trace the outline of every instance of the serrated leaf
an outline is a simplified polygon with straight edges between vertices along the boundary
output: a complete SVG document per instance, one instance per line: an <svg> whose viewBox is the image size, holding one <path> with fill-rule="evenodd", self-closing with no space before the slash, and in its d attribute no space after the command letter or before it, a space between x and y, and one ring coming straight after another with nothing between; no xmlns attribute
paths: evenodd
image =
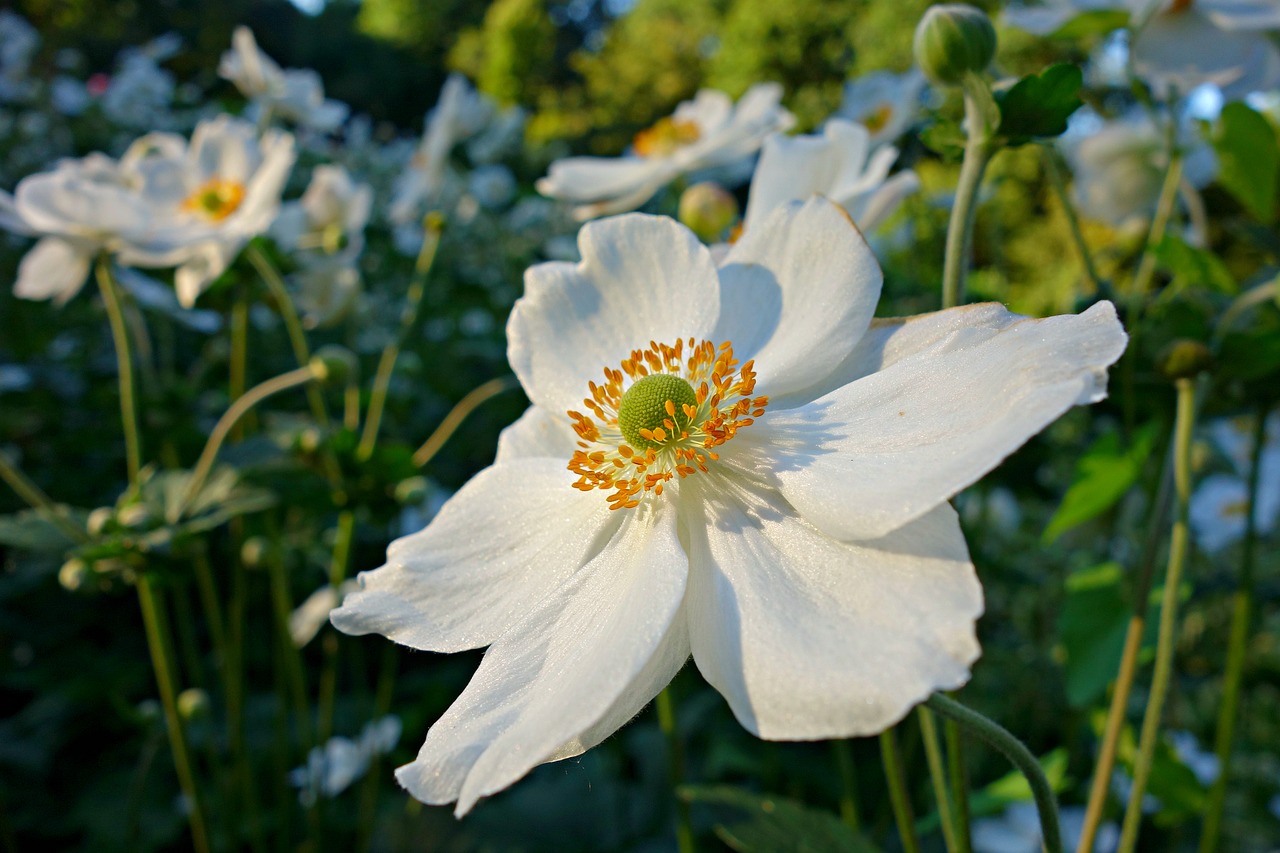
<svg viewBox="0 0 1280 853"><path fill-rule="evenodd" d="M740 816L738 820L717 824L716 833L725 844L739 853L846 853L880 853L879 848L850 828L834 815L784 798L765 796L729 786L685 786L678 791L685 801L726 808Z"/></svg>
<svg viewBox="0 0 1280 853"><path fill-rule="evenodd" d="M1228 295L1233 295L1238 292L1239 286L1223 261L1213 252L1191 246L1176 235L1167 234L1154 249L1156 259L1160 266L1172 274L1172 279L1164 293L1175 294L1189 287L1207 287Z"/></svg>
<svg viewBox="0 0 1280 853"><path fill-rule="evenodd" d="M1009 145L1020 145L1037 138L1055 137L1066 131L1069 116L1083 104L1078 94L1084 80L1079 66L1058 63L1037 74L1033 74L1023 78L1006 91L996 94L1001 116L999 133Z"/></svg>
<svg viewBox="0 0 1280 853"><path fill-rule="evenodd" d="M1138 431L1130 448L1122 448L1118 431L1105 433L1078 460L1072 483L1045 530L1041 540L1047 545L1063 533L1095 517L1113 506L1135 483L1154 444L1156 429L1154 424Z"/></svg>
<svg viewBox="0 0 1280 853"><path fill-rule="evenodd" d="M1242 102L1232 102L1223 108L1213 143L1219 162L1218 182L1236 198L1250 215L1262 222L1269 223L1275 218L1277 189L1280 176L1280 147L1275 130L1263 116Z"/></svg>
<svg viewBox="0 0 1280 853"><path fill-rule="evenodd" d="M77 544L60 526L33 509L27 509L8 515L0 516L0 545L33 552L62 554ZM57 507L72 525L83 530L86 523L87 513L61 505Z"/></svg>

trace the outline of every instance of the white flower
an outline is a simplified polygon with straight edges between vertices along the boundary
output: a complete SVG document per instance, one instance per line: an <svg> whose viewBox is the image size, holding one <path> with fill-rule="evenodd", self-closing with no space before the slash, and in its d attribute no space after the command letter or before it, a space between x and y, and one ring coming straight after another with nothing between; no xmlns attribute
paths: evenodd
<svg viewBox="0 0 1280 853"><path fill-rule="evenodd" d="M636 135L630 155L616 158L594 157L572 157L552 163L549 174L538 181L537 188L543 195L573 203L579 220L636 209L678 176L713 169L738 166L752 156L771 133L788 130L794 123L794 117L780 106L782 87L774 83L753 85L735 105L726 93L707 89L701 90L693 100L680 103L673 115Z"/></svg>
<svg viewBox="0 0 1280 853"><path fill-rule="evenodd" d="M251 103L250 116L258 121L264 115L277 115L296 124L323 132L337 128L347 116L348 106L338 101L325 98L321 79L315 71L308 69L283 69L259 48L251 30L241 25L233 33L232 48L223 54L218 69L219 76L232 82Z"/></svg>
<svg viewBox="0 0 1280 853"><path fill-rule="evenodd" d="M1137 29L1132 44L1134 70L1151 84L1157 97L1165 98L1174 90L1183 95L1204 82L1220 86L1230 98L1271 87L1280 81L1280 50L1266 37L1266 31L1280 29L1280 5L1273 0L1048 0L1041 6L1011 8L1005 11L1005 22L1032 33L1045 34L1054 32L1080 14L1107 10L1130 14L1130 25Z"/></svg>
<svg viewBox="0 0 1280 853"><path fill-rule="evenodd" d="M122 52L116 72L110 79L101 100L102 110L112 122L130 129L152 129L171 125L170 111L175 91L175 79L172 73L160 67L158 63L169 55L168 44L161 44L158 49L151 49L154 44Z"/></svg>
<svg viewBox="0 0 1280 853"><path fill-rule="evenodd" d="M1251 446L1251 425L1246 421L1225 419L1214 422L1209 429L1211 437L1234 467L1234 473L1213 473L1201 479L1192 496L1189 509L1191 527L1201 548L1211 555L1242 539L1245 534L1249 501L1248 486ZM1265 427L1263 449L1259 461L1260 466L1257 497L1254 515L1256 529L1261 536L1272 532L1280 519L1280 415L1272 414Z"/></svg>
<svg viewBox="0 0 1280 853"><path fill-rule="evenodd" d="M1042 853L1041 830L1037 808L1033 802L1017 802L1008 806L1000 817L975 820L972 827L972 842L975 853ZM1058 812L1064 849L1076 849L1083 830L1085 811L1082 807L1064 807ZM1111 853L1117 848L1120 835L1118 827L1113 823L1101 824L1095 838L1094 853Z"/></svg>
<svg viewBox="0 0 1280 853"><path fill-rule="evenodd" d="M821 135L796 136L772 135L765 141L752 181L743 223L744 231L765 219L773 209L790 201L807 199L811 194L819 194L842 206L864 232L873 230L895 211L904 197L919 188L919 179L909 169L889 178L889 172L898 155L898 149L887 145L873 150L870 133L861 125L838 119L827 122Z"/></svg>
<svg viewBox="0 0 1280 853"><path fill-rule="evenodd" d="M915 121L920 111L920 98L925 86L925 78L919 70L914 68L904 74L882 71L876 71L845 83L842 104L833 117L856 122L867 128L871 135L871 145L897 140Z"/></svg>
<svg viewBox="0 0 1280 853"><path fill-rule="evenodd" d="M330 612L339 605L344 597L356 589L357 583L353 580L347 580L336 589L330 584L323 585L306 598L290 615L288 624L289 634L294 645L299 648L308 644L328 620Z"/></svg>
<svg viewBox="0 0 1280 853"><path fill-rule="evenodd" d="M357 268L349 261L341 257L325 262L306 264L290 277L294 286L294 301L305 326L309 328L327 327L345 318L355 305L361 291L361 277Z"/></svg>
<svg viewBox="0 0 1280 853"><path fill-rule="evenodd" d="M306 766L294 769L289 776L291 784L300 789L299 800L304 807L310 807L322 796L328 798L335 797L366 773L372 758L392 752L398 742L401 732L401 722L396 716L387 716L367 724L356 742L344 737L333 737L321 747L315 747L309 752Z"/></svg>
<svg viewBox="0 0 1280 853"><path fill-rule="evenodd" d="M26 19L9 9L0 10L0 102L21 101L31 97L35 91L35 83L28 75L31 63L41 44L40 35Z"/></svg>
<svg viewBox="0 0 1280 853"><path fill-rule="evenodd" d="M533 405L501 438L495 463L463 487L424 531L391 544L386 567L360 575L361 587L330 618L347 634L381 633L413 648L451 651L490 646L475 679L429 733L417 759L396 774L413 795L429 803L457 802L458 815L542 763L573 756L595 745L638 713L692 656L747 729L769 739L817 739L878 733L934 691L962 685L980 651L973 631L983 600L954 511L945 502L1069 407L1104 397L1105 367L1117 359L1127 340L1108 302L1077 315L1029 321L990 303L904 320L870 320L881 289L881 270L843 211L824 199L778 209L737 243L719 268L695 235L669 218L632 214L589 224L578 235L583 262L532 266L507 328L510 361Z"/></svg>
<svg viewBox="0 0 1280 853"><path fill-rule="evenodd" d="M284 204L271 228L272 234L283 247L296 251L301 250L303 263L314 261L321 255L326 261L333 256L339 256L348 261L358 256L363 248L364 230L370 216L373 192L368 184L354 181L346 169L338 165L319 165L313 171L310 183L299 201Z"/></svg>
<svg viewBox="0 0 1280 853"><path fill-rule="evenodd" d="M489 209L501 208L513 199L517 191L516 180L508 168L498 163L479 167L472 171L468 178L468 189L482 207Z"/></svg>
<svg viewBox="0 0 1280 853"><path fill-rule="evenodd" d="M1073 198L1083 215L1118 228L1145 224L1154 213L1169 164L1163 130L1156 125L1145 111L1135 110L1119 118L1101 123L1095 114L1085 113L1074 119L1064 145L1064 153L1071 165L1074 176ZM1181 195L1188 207L1199 205L1199 199L1192 192L1211 182L1217 171L1216 159L1211 148L1186 130L1183 141L1187 149L1184 155Z"/></svg>
<svg viewBox="0 0 1280 853"><path fill-rule="evenodd" d="M494 105L488 98L475 91L462 75L450 74L442 89L438 103L427 116L423 137L408 166L398 179L388 215L393 224L412 223L423 214L425 207L434 203L444 184L450 156L455 146L480 131L493 115Z"/></svg>

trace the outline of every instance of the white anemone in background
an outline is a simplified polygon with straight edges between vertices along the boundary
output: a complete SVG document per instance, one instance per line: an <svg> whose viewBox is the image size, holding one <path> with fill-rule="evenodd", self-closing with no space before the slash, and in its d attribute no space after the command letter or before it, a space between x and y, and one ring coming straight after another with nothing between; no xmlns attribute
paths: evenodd
<svg viewBox="0 0 1280 853"><path fill-rule="evenodd" d="M895 141L916 121L920 111L920 99L925 86L925 78L919 70L914 68L902 74L885 71L876 71L845 83L842 104L833 117L859 123L869 131L871 145Z"/></svg>
<svg viewBox="0 0 1280 853"><path fill-rule="evenodd" d="M319 165L313 171L310 183L299 200L284 204L271 228L272 235L284 248L301 253L300 258L304 263L320 258L342 257L349 260L359 255L363 247L364 231L370 217L373 195L372 189L367 183L354 181L345 168L339 165Z"/></svg>
<svg viewBox="0 0 1280 853"><path fill-rule="evenodd" d="M975 853L1040 853L1043 849L1040 822L1036 806L1031 802L1017 802L1008 806L1000 816L975 820L972 826L972 845ZM1059 817L1064 849L1076 849L1084 827L1085 809L1077 806L1060 808ZM1118 846L1120 835L1119 828L1113 823L1104 823L1098 829L1093 848L1094 853L1112 853Z"/></svg>
<svg viewBox="0 0 1280 853"><path fill-rule="evenodd" d="M243 120L224 115L198 124L190 140L171 134L150 134L137 140L122 157L121 166L138 185L138 192L152 215L152 229L121 251L121 263L146 267L177 266L175 285L179 301L187 308L228 267L249 239L267 231L279 211L281 193L296 157L292 135L272 130L259 137L255 126Z"/></svg>
<svg viewBox="0 0 1280 853"><path fill-rule="evenodd" d="M890 177L889 173L898 156L898 149L887 145L874 149L870 133L862 125L838 119L827 121L821 135L789 136L774 134L765 141L751 184L743 224L744 231L761 222L777 207L793 200L803 200L814 194L822 195L844 208L862 232L869 232L885 221L897 208L905 197L919 188L919 178L909 169Z"/></svg>
<svg viewBox="0 0 1280 853"><path fill-rule="evenodd" d="M233 83L251 103L250 117L256 121L263 116L278 116L299 125L324 132L333 130L343 123L349 108L339 101L325 98L321 79L316 71L308 69L283 69L260 49L250 29L240 25L233 33L232 48L224 53L218 67L219 75Z"/></svg>
<svg viewBox="0 0 1280 853"><path fill-rule="evenodd" d="M481 131L494 115L493 101L478 92L460 74L451 74L444 84L437 104L427 116L423 138L405 170L397 180L388 215L393 224L403 225L415 222L437 198L444 185L451 153L457 145Z"/></svg>
<svg viewBox="0 0 1280 853"><path fill-rule="evenodd" d="M1150 83L1157 97L1165 98L1173 91L1183 95L1201 84L1212 83L1222 88L1229 99L1275 86L1280 80L1280 49L1266 36L1268 31L1280 30L1280 4L1272 0L1048 0L1043 5L1014 7L1004 10L1005 23L1036 34L1050 34L1082 14L1111 11L1129 15L1129 25L1136 29L1131 46L1135 72Z"/></svg>
<svg viewBox="0 0 1280 853"><path fill-rule="evenodd" d="M8 9L0 10L0 102L22 101L30 98L36 91L35 81L28 76L31 63L41 44L41 39L37 31L25 18Z"/></svg>
<svg viewBox="0 0 1280 853"><path fill-rule="evenodd" d="M1242 539L1245 533L1248 513L1252 422L1248 419L1224 419L1214 422L1209 429L1211 439L1231 464L1233 473L1213 473L1200 479L1192 496L1189 509L1191 527L1201 548L1211 555ZM1257 498L1254 514L1256 529L1260 535L1271 534L1280 519L1280 415L1273 414L1265 424L1264 442L1261 454Z"/></svg>
<svg viewBox="0 0 1280 853"><path fill-rule="evenodd" d="M510 362L533 406L501 436L495 463L460 489L425 530L392 543L385 567L360 574L361 585L330 618L350 634L379 633L414 648L447 652L489 646L479 670L459 699L432 727L415 761L396 772L401 784L428 804L456 801L459 816L540 764L581 754L634 717L673 677L690 656L747 729L763 738L804 740L865 735L883 730L936 690L963 685L980 650L974 632L983 597L949 499L1066 410L1104 397L1106 368L1119 357L1127 339L1109 302L1078 315L1029 320L989 303L914 318L872 321L883 278L874 258L843 210L823 198L778 209L743 235L720 266L693 233L669 218L632 214L588 224L578 234L583 261L532 266L507 327Z"/></svg>
<svg viewBox="0 0 1280 853"><path fill-rule="evenodd" d="M331 798L337 796L366 773L372 760L393 750L399 741L402 728L400 720L393 715L369 722L355 741L344 737L333 737L322 746L315 747L309 752L306 766L291 770L289 782L299 789L299 801L305 807L312 807L320 797Z"/></svg>
<svg viewBox="0 0 1280 853"><path fill-rule="evenodd" d="M1082 112L1072 119L1071 127L1063 141L1064 153L1071 165L1074 178L1073 197L1082 215L1119 228L1145 224L1154 213L1169 164L1163 129L1158 127L1145 111L1134 110L1118 118L1104 121L1092 113ZM1187 129L1183 133L1184 152L1180 197L1190 216L1194 231L1192 242L1203 244L1203 208L1197 190L1209 184L1217 173L1217 162L1212 149L1195 135L1195 130Z"/></svg>
<svg viewBox="0 0 1280 853"><path fill-rule="evenodd" d="M548 175L537 182L537 188L543 195L575 204L574 214L581 220L636 209L674 179L682 175L717 169L736 175L744 162L748 163L770 134L791 129L795 118L781 106L782 86L772 83L754 85L735 104L724 92L702 89L693 100L681 103L672 115L636 135L628 155L614 158L581 156L553 162Z"/></svg>

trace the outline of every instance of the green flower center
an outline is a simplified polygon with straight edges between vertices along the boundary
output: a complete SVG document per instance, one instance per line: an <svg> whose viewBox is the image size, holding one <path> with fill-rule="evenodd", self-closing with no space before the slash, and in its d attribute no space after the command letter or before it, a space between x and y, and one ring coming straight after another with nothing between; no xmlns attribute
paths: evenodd
<svg viewBox="0 0 1280 853"><path fill-rule="evenodd" d="M690 419L685 412L686 406L696 409L698 405L697 395L690 383L679 377L668 374L650 374L639 379L624 393L618 408L618 424L623 436L632 447L642 450L661 447L666 439L673 434L678 439L681 428L687 427Z"/></svg>

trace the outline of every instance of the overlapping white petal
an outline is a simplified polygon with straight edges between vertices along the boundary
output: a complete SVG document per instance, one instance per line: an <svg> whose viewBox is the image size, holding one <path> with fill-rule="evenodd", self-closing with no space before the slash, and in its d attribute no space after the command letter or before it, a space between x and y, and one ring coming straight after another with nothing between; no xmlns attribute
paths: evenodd
<svg viewBox="0 0 1280 853"><path fill-rule="evenodd" d="M868 129L873 146L894 141L914 123L920 112L920 99L925 86L925 78L919 70L914 68L902 74L885 71L873 72L847 82L844 88L842 104L835 114L835 118L856 122Z"/></svg>
<svg viewBox="0 0 1280 853"><path fill-rule="evenodd" d="M233 33L232 48L223 54L218 69L219 75L233 83L250 100L254 119L259 120L265 115L275 115L318 131L330 131L341 125L348 113L347 105L331 99L325 99L321 79L315 71L308 69L283 69L260 49L250 29L240 25Z"/></svg>

